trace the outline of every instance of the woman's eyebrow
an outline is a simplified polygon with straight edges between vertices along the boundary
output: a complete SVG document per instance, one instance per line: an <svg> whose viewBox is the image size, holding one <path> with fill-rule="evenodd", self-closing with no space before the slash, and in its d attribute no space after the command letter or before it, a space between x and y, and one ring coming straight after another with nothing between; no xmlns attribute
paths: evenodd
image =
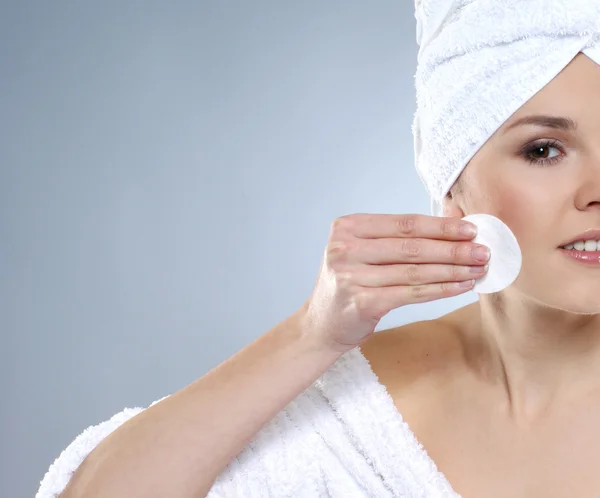
<svg viewBox="0 0 600 498"><path fill-rule="evenodd" d="M519 119L514 122L504 129L504 133L516 127L526 125L531 125L550 128L559 129L566 131L575 131L577 128L577 123L572 119L567 117L543 115L531 115Z"/></svg>

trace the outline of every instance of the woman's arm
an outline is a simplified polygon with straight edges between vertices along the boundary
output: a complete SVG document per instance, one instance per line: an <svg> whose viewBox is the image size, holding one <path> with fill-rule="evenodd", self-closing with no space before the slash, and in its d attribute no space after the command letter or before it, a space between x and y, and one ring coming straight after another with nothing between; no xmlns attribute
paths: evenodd
<svg viewBox="0 0 600 498"><path fill-rule="evenodd" d="M222 470L238 455L257 432L289 403L309 387L337 361L341 353L328 350L303 334L300 320L304 309L304 305L298 311L221 364L188 386L130 419L109 435L91 452L74 474L61 496L62 498L179 497L184 498L205 496Z"/></svg>

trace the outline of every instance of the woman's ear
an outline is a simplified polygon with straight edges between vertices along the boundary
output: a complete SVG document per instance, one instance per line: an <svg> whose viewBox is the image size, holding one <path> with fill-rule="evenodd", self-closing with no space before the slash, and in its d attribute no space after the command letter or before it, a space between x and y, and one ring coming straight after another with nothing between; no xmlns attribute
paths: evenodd
<svg viewBox="0 0 600 498"><path fill-rule="evenodd" d="M450 191L446 196L443 201L443 217L449 217L462 218L466 216L456 197L453 197Z"/></svg>

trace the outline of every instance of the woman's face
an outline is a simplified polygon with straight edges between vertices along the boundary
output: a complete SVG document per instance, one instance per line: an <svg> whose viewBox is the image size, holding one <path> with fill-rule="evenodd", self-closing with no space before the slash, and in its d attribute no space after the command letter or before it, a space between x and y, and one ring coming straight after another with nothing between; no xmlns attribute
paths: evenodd
<svg viewBox="0 0 600 498"><path fill-rule="evenodd" d="M463 216L473 213L490 213L503 220L516 235L523 253L523 268L512 288L546 305L577 313L600 313L600 264L595 267L573 261L558 249L560 245L587 230L600 228L600 66L581 52L561 73L514 114L486 143L472 159L462 175L464 193L446 202L446 216ZM571 119L576 128L554 125L516 124L523 118L542 115Z"/></svg>

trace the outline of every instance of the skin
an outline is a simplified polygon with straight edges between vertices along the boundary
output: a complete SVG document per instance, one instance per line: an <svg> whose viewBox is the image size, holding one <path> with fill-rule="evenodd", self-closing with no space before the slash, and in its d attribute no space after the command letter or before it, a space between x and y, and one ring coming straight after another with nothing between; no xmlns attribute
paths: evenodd
<svg viewBox="0 0 600 498"><path fill-rule="evenodd" d="M600 422L600 270L571 261L557 249L565 241L589 229L600 227L600 66L580 52L565 69L505 122L471 160L444 203L445 216L460 218L473 213L489 213L503 220L517 237L523 253L522 271L516 281L502 292L479 296L479 301L435 320L417 323L381 332L360 348L420 442L456 491L465 498L504 497L596 497L600 495ZM538 114L568 117L578 123L575 131L528 125L507 129L520 118ZM542 144L547 139L558 143L524 157L521 152L528 145ZM532 157L547 164L530 164Z"/></svg>

